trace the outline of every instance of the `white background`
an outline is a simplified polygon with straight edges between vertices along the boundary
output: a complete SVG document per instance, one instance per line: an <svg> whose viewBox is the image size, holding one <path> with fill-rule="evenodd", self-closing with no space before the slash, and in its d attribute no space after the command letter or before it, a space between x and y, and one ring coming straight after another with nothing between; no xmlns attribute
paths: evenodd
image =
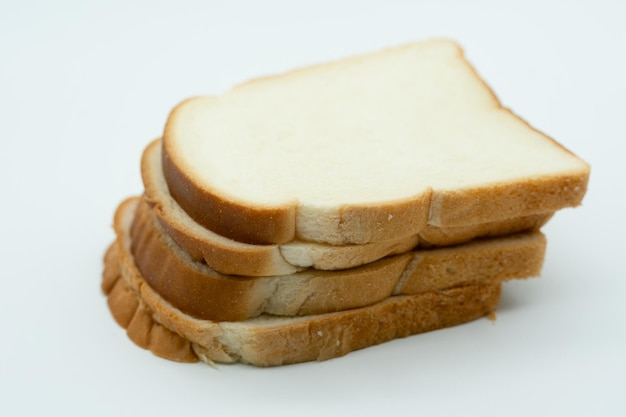
<svg viewBox="0 0 626 417"><path fill-rule="evenodd" d="M0 284L0 415L126 416L231 415L335 415L626 416L626 319L625 188L626 7L624 2L475 1L367 2L316 1L306 5L293 2L178 2L6 1L0 2L0 253L3 268ZM450 37L462 44L469 59L506 105L592 164L592 175L584 206L560 212L544 230L550 242L542 278L507 284L496 324L484 319L466 325L388 343L327 362L263 369L242 365L212 367L166 362L134 346L111 318L100 290L101 258L113 235L110 225L115 206L126 196L140 193L139 157L144 146L160 134L169 110L182 99L198 94L216 94L248 78L430 37Z"/></svg>

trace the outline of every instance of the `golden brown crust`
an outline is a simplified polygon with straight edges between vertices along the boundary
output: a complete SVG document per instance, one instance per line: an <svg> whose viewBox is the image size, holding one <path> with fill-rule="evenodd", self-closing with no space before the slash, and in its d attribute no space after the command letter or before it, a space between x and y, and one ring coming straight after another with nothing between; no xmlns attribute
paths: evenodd
<svg viewBox="0 0 626 417"><path fill-rule="evenodd" d="M274 366L315 360L320 361L343 356L353 351L380 344L395 339L453 326L483 317L495 311L499 302L501 284L477 284L462 286L451 289L412 296L401 296L393 297L372 306L321 316L313 320L306 320L294 323L285 328L280 325L254 328L248 332L244 349L240 352L238 360L259 366ZM210 358L210 353L196 349L202 359ZM289 343L284 343L285 338L289 338Z"/></svg>
<svg viewBox="0 0 626 417"><path fill-rule="evenodd" d="M103 280L101 284L101 289L105 294L109 294L118 279L120 274L118 261L117 260L117 245L112 243L107 249L104 256L103 260L105 267L103 273Z"/></svg>
<svg viewBox="0 0 626 417"><path fill-rule="evenodd" d="M439 247L456 245L468 242L476 238L487 238L511 235L516 233L538 231L555 213L549 212L509 219L472 225L460 226L441 227L429 225L420 233L420 246L424 247L439 246Z"/></svg>
<svg viewBox="0 0 626 417"><path fill-rule="evenodd" d="M161 231L146 204L139 204L129 235L123 223L123 205L120 215L116 216L116 228L122 242L132 242L131 253L124 252L120 255L128 257L130 262L134 262L151 287L179 309L194 317L222 321L239 321L266 312L284 315L302 315L339 310L377 302L389 296L408 261L407 257L380 261L358 270L332 272L324 271L314 271L277 277L242 277L221 275L204 265L196 264ZM362 289L353 291L358 286Z"/></svg>
<svg viewBox="0 0 626 417"><path fill-rule="evenodd" d="M439 290L470 282L496 282L516 278L524 278L539 275L545 249L545 239L541 233L521 234L504 238L481 241L449 249L423 250L384 259L368 265L343 271L309 271L281 277L247 278L220 275L207 267L193 262L159 227L147 205L136 198L123 203L116 214L115 227L118 234L119 257L122 264L137 267L151 287L175 307L194 317L222 321L240 321L266 312L279 315L311 315L370 305L385 299L394 294L413 294L429 290Z"/></svg>
<svg viewBox="0 0 626 417"><path fill-rule="evenodd" d="M574 207L580 204L586 192L588 180L588 171L538 178L530 178L517 184L505 183L494 184L479 190L457 190L434 193L430 209L429 224L435 226L451 227L468 225L468 218L477 223L484 223L494 221L553 212L566 207Z"/></svg>
<svg viewBox="0 0 626 417"><path fill-rule="evenodd" d="M293 240L295 236L295 207L291 205L276 207L249 206L244 203L223 197L196 183L175 161L174 151L164 142L162 159L165 176L171 195L186 212L199 223L211 230L240 242L258 244L284 243Z"/></svg>
<svg viewBox="0 0 626 417"><path fill-rule="evenodd" d="M418 294L436 289L449 288L473 282L483 283L496 282L507 280L513 277L518 278L538 276L543 266L546 243L545 237L540 233L533 234L519 234L503 239L491 239L473 243L469 246L480 247L480 254L467 250L461 250L457 247L443 248L423 252L424 256L417 254L407 269L411 272L408 277L419 276L419 279L406 279L400 293L407 294ZM488 277L499 277L494 280Z"/></svg>
<svg viewBox="0 0 626 417"><path fill-rule="evenodd" d="M122 279L117 256L117 246L115 243L108 248L104 261L103 282L102 289L108 297L107 302L110 310L114 318L119 325L127 330L128 337L137 345L152 352L159 357L180 362L197 362L198 358L192 349L189 341L154 321L152 317L152 312L140 298L126 280Z"/></svg>
<svg viewBox="0 0 626 417"><path fill-rule="evenodd" d="M238 320L244 319L250 315L249 306L253 305L251 298L253 294L254 281L250 278L232 279L220 279L203 274L199 269L187 268L185 276L181 276L181 271L184 267L184 263L179 259L171 256L169 249L156 234L156 230L145 219L139 211L139 215L135 220L130 231L132 242L131 250L134 261L138 265L148 284L161 294L169 301L185 312L196 317L206 318ZM224 294L239 294L236 298L224 297ZM127 230L121 229L120 233L127 234ZM224 311L224 315L219 314Z"/></svg>
<svg viewBox="0 0 626 417"><path fill-rule="evenodd" d="M186 217L186 214L169 195L169 190L163 185L164 179L162 175L161 157L162 141L158 139L148 145L142 154L141 169L145 192L145 199L150 205L155 215L171 237L188 252L194 260L203 260L210 265L217 271L224 274L255 276L263 276L295 273L299 268L286 262L281 256L277 245L247 245L234 240L232 245L228 245L222 242L210 241L206 238L202 237L203 227L194 222L201 232L193 233L197 230L191 230L175 215L175 209L180 210Z"/></svg>
<svg viewBox="0 0 626 417"><path fill-rule="evenodd" d="M178 224L170 221L163 211L156 210L154 213L167 234L189 254L194 260L206 263L219 273L231 275L252 276L262 276L283 275L295 273L302 268L290 264L284 260L280 254L280 249L275 245L248 245L248 247L239 247L235 250L229 247L206 240L193 233L189 233L183 229L178 227Z"/></svg>
<svg viewBox="0 0 626 417"><path fill-rule="evenodd" d="M164 358L184 362L193 362L199 358L206 362L243 362L258 366L271 366L315 360L324 360L345 355L350 352L398 338L464 323L493 313L499 301L501 284L472 284L441 291L429 292L418 295L392 297L372 306L322 315L279 319L267 316L240 323L219 323L191 318L170 305L144 283L140 273L131 265L115 268L116 256L110 256L105 264L105 271L110 265L118 272L115 287L121 288L117 292L124 295L124 303L133 306L135 312L131 321L134 330L128 336L137 344ZM115 307L123 302L109 303ZM116 312L112 306L111 311L115 316Z"/></svg>
<svg viewBox="0 0 626 417"><path fill-rule="evenodd" d="M429 206L433 191L429 188L427 191L411 198L386 202L380 202L375 204L345 205L339 209L339 221L336 227L338 238L332 239L331 244L363 244L382 241L404 236L411 236L424 229L428 225ZM299 236L303 239L307 238Z"/></svg>

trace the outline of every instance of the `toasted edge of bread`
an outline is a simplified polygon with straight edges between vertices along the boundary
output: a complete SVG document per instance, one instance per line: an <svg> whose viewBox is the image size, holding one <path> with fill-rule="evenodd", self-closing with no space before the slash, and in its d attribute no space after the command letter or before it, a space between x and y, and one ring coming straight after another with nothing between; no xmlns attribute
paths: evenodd
<svg viewBox="0 0 626 417"><path fill-rule="evenodd" d="M258 366L273 366L340 357L353 351L411 335L453 326L493 314L499 302L501 283L463 285L447 290L426 292L418 295L392 297L371 306L327 314L287 318L265 315L242 322L218 322L196 319L181 312L166 301L147 285L138 270L131 264L120 264L117 255L118 246L114 243L106 254L102 288L108 297L108 304L113 316L134 343L163 358L183 362L194 362L199 359L210 364L241 362Z"/></svg>

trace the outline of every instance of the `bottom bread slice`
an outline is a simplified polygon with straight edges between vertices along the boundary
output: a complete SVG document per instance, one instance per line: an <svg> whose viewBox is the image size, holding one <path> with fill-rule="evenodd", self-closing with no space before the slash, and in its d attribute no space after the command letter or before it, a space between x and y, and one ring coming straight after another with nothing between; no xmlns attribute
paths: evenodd
<svg viewBox="0 0 626 417"><path fill-rule="evenodd" d="M113 243L105 256L102 289L108 296L108 305L116 321L125 328L130 339L139 346L150 350L159 357L184 362L202 360L209 363L218 362L227 363L242 362L258 366L272 366L339 357L353 351L382 343L398 338L452 326L480 318L495 311L500 298L501 283L473 283L443 290L430 291L415 295L394 296L370 306L324 314L296 317L282 317L265 315L239 322L217 322L193 318L176 309L150 288L134 265L119 262L117 245Z"/></svg>

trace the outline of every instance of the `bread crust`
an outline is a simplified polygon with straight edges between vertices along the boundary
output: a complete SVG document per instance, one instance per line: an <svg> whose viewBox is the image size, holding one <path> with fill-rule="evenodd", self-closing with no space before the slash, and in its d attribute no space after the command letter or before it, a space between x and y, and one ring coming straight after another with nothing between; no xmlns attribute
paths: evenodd
<svg viewBox="0 0 626 417"><path fill-rule="evenodd" d="M163 170L171 195L190 216L201 225L222 235L245 243L262 244L286 243L296 239L328 243L335 245L362 244L418 235L428 226L447 228L494 222L548 213L567 207L574 207L580 204L586 191L590 167L546 135L540 134L543 139L577 160L577 166L571 170L548 175L540 175L512 181L496 179L477 188L419 189L413 196L375 203L345 204L322 210L317 207L307 207L296 200L279 202L276 206L265 206L245 201L197 180L191 174L174 142L178 133L175 127L180 116L205 102L215 102L218 98L196 98L182 103L173 110L165 127L163 153ZM498 116L507 117L534 134L539 133L509 110L502 107L493 93L465 59L464 63L475 78L477 84L484 87L483 93L494 105L494 111ZM259 80L233 89L238 90L292 78L304 73L312 73L347 62L366 59L362 56L335 63L331 63ZM462 49L451 42L438 41L438 47L448 48L448 53L464 60Z"/></svg>
<svg viewBox="0 0 626 417"><path fill-rule="evenodd" d="M127 280L122 279L120 266L117 254L117 244L113 243L107 250L104 259L102 290L107 296L107 303L113 317L118 324L125 329L130 340L140 347L149 350L159 357L173 361L190 363L198 362L199 358L193 351L191 342L178 334L170 330L154 320L152 311L138 295L137 288L133 288Z"/></svg>
<svg viewBox="0 0 626 417"><path fill-rule="evenodd" d="M125 316L117 322L127 330L127 334L134 343L163 358L183 362L194 362L200 359L210 364L241 362L257 366L274 366L316 360L320 361L342 356L354 351L402 337L453 326L493 314L499 302L501 283L463 285L450 289L407 296L394 296L371 306L333 313L295 318L280 318L264 316L244 322L235 323L200 320L189 316L172 306L147 285L138 270L131 264L117 265L118 244L113 244L105 257L103 288L108 288L108 304L114 318Z"/></svg>
<svg viewBox="0 0 626 417"><path fill-rule="evenodd" d="M462 227L467 225L467 219L473 219L478 223L482 223L497 220L505 220L500 216L516 213L521 217L525 217L559 210L566 207L574 207L580 204L586 192L588 181L588 172L570 173L539 178L530 178L520 184L508 183L495 183L487 186L481 190L462 190L444 191L435 193L430 204L429 225L439 227L445 226L452 227Z"/></svg>
<svg viewBox="0 0 626 417"><path fill-rule="evenodd" d="M171 304L190 316L219 321L240 321L266 313L284 316L311 315L343 310L374 304L392 295L413 294L425 291L441 290L470 282L499 282L511 279L538 276L541 270L545 248L545 237L539 232L515 235L504 238L480 241L457 247L417 251L384 259L368 265L343 271L309 271L283 276L250 278L222 275L201 264L196 263L162 231L145 203L134 197L122 203L115 217L115 228L118 235L118 257L122 265L134 265L152 288Z"/></svg>

